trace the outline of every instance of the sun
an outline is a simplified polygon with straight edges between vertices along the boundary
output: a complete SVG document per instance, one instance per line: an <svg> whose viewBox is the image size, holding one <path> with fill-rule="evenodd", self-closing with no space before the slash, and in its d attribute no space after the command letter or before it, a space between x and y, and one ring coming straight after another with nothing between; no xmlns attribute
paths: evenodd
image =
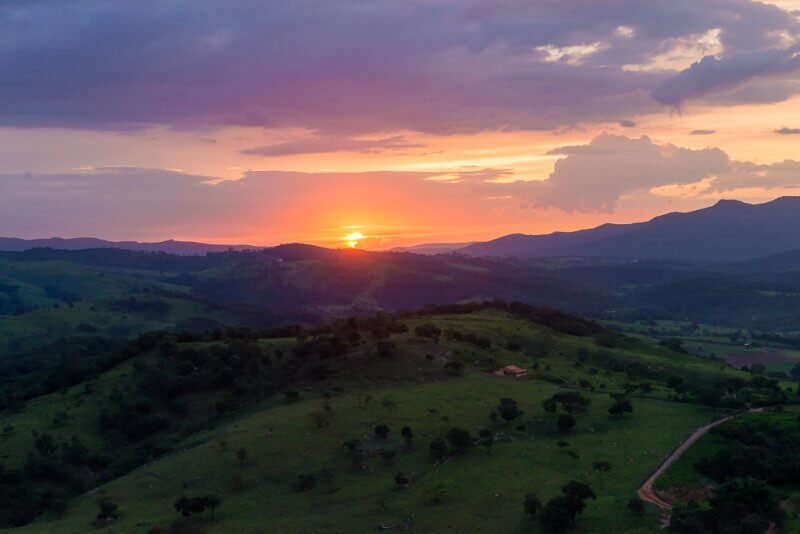
<svg viewBox="0 0 800 534"><path fill-rule="evenodd" d="M366 236L360 232L353 232L345 235L345 242L350 248L354 248L358 246L359 241L365 238Z"/></svg>

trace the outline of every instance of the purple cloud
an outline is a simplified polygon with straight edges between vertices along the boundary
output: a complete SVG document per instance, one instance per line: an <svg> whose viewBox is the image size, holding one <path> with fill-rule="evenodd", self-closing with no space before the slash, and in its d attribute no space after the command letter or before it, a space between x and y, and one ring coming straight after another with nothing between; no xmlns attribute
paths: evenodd
<svg viewBox="0 0 800 534"><path fill-rule="evenodd" d="M776 128L775 133L782 135L796 135L800 134L800 128L794 128L782 127L784 128L777 129Z"/></svg>
<svg viewBox="0 0 800 534"><path fill-rule="evenodd" d="M715 148L696 150L678 147L670 144L660 145L645 136L635 139L622 136L600 135L587 145L561 147L550 152L567 156L556 162L554 170L547 180L534 184L530 192L532 205L539 207L554 207L567 211L612 211L622 195L667 185L693 183L728 168L728 157L724 152Z"/></svg>
<svg viewBox="0 0 800 534"><path fill-rule="evenodd" d="M160 124L182 129L226 125L316 129L324 136L407 130L441 133L496 129L544 129L590 121L608 121L659 109L651 97L671 105L753 76L786 72L793 60L784 56L745 59L749 50L765 55L780 32L798 33L798 19L774 6L743 0L584 0L531 2L527 0L387 0L382 2L305 0L231 0L225 3L166 0L73 1L35 0L3 2L0 20L0 126L46 126L122 130ZM700 34L719 27L725 53L717 66L710 60L669 80L671 73L628 70L625 66L645 63L674 40Z"/></svg>
<svg viewBox="0 0 800 534"><path fill-rule="evenodd" d="M394 136L389 138L369 140L333 137L329 137L302 139L265 146L242 150L242 154L274 157L275 156L345 152L376 153L411 148L421 148L425 145L406 141L402 136Z"/></svg>
<svg viewBox="0 0 800 534"><path fill-rule="evenodd" d="M678 107L686 100L705 96L712 93L736 87L755 78L782 75L800 70L800 44L786 49L771 48L766 50L748 51L719 59L712 56L707 56L687 69L661 83L653 92L654 98L662 104Z"/></svg>

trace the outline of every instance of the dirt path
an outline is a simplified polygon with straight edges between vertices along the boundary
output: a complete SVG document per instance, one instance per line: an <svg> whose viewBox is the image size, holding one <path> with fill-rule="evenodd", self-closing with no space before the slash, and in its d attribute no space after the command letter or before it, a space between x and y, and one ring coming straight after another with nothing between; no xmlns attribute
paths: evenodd
<svg viewBox="0 0 800 534"><path fill-rule="evenodd" d="M755 413L763 411L763 408L757 408L735 415L729 416L700 427L694 432L672 452L641 486L637 492L640 498L645 501L649 502L665 510L671 510L673 505L659 496L653 487L656 480L688 450L692 446L711 429L742 415L749 413Z"/></svg>

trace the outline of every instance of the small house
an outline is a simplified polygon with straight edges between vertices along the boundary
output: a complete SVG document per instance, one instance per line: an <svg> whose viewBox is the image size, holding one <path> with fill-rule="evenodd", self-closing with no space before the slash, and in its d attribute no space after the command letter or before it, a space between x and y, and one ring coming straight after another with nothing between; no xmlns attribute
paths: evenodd
<svg viewBox="0 0 800 534"><path fill-rule="evenodd" d="M518 367L514 365L509 365L501 367L493 373L498 376L511 376L517 378L528 375L525 369Z"/></svg>

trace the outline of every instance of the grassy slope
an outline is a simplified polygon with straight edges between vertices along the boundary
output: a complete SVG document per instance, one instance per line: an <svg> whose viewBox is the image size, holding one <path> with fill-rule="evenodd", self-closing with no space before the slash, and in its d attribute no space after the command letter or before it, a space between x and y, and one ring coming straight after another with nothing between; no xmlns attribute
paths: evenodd
<svg viewBox="0 0 800 534"><path fill-rule="evenodd" d="M17 288L15 297L24 304L27 312L17 315L0 315L0 355L28 351L44 343L54 341L66 334L73 335L89 334L114 337L135 335L144 331L168 327L188 318L199 315L208 316L208 312L195 303L172 298L162 299L170 305L168 312L159 316L147 313L124 312L110 305L114 298L134 295L139 298L160 299L154 296L142 297L139 293L151 289L182 291L186 289L161 281L162 272L87 266L61 261L41 261L29 262L4 260L0 259L0 283ZM71 304L66 301L78 299ZM83 324L87 330L78 327ZM54 293L48 288L56 288Z"/></svg>
<svg viewBox="0 0 800 534"><path fill-rule="evenodd" d="M113 297L79 301L70 306L63 304L57 308L53 307L41 308L18 316L0 316L0 354L30 350L42 344L58 340L66 332L72 335L96 335L108 337L131 336L147 331L169 328L183 321L200 316L226 321L224 314L207 310L203 304L188 300L150 295L140 295L136 297L141 301L163 301L168 308L163 313L124 311L115 306ZM82 330L82 325L88 329Z"/></svg>
<svg viewBox="0 0 800 534"><path fill-rule="evenodd" d="M125 516L114 531L145 531L136 525L143 520L167 523L176 517L171 505L180 494L218 493L224 502L211 531L224 532L258 527L271 531L313 532L319 529L330 532L373 530L380 522L398 522L413 514L415 526L424 530L479 532L489 527L506 532L530 526L521 513L521 501L526 492L537 491L544 499L556 494L560 486L574 478L592 483L601 498L590 505L579 525L589 531L593 525L614 531L651 531L654 518L632 519L624 509L637 484L688 430L708 420L710 414L703 408L651 400L636 402L636 415L617 422L607 415L608 398L594 394L591 411L579 417L580 428L566 438L572 446L561 450L555 443L565 437L554 430L553 417L542 412L540 402L557 390L554 386L537 382L521 382L477 374L445 382L374 391L375 401L363 410L354 394L328 400L337 418L331 428L317 430L307 415L321 406L321 400L308 400L291 405L269 408L202 436L201 444L156 462L75 501L73 510L57 527L63 532L82 532L91 521L100 494L119 502ZM433 437L443 435L451 424L472 429L487 423L486 415L502 395L515 397L526 412L526 432L509 432L509 442L498 443L489 454L481 448L432 470L426 443ZM340 444L347 438L368 436L374 424L384 422L395 431L410 424L418 435L414 451L400 453L393 466L385 466L376 456L367 460L367 472L354 474ZM337 473L333 493L323 484L307 493L295 493L290 486L298 474L316 472L327 467ZM398 469L416 481L408 491L397 491L392 478ZM233 479L240 474L256 483L252 490L234 494ZM600 480L590 467L597 460L609 460L615 468ZM447 485L443 505L428 504L435 484ZM238 467L234 451L245 446L252 458L244 468ZM54 525L42 522L27 530L44 533ZM398 407L391 413L379 401L389 397ZM576 461L564 451L573 450L581 456Z"/></svg>
<svg viewBox="0 0 800 534"><path fill-rule="evenodd" d="M415 527L424 531L511 532L539 527L522 516L521 503L526 493L536 491L544 501L557 494L560 486L572 479L588 481L600 496L581 517L579 527L584 531L651 532L658 521L655 512L642 519L633 519L624 507L640 482L689 431L712 418L711 410L699 406L666 402L667 390L657 384L650 399L634 398L635 414L618 421L606 413L612 401L604 391L616 391L628 379L621 373L591 373L588 365L574 367L578 347L597 349L591 340L564 336L493 311L461 316L427 318L409 322L409 326L425 322L492 337L495 347L485 351L464 343L434 345L411 336L395 336L401 346L395 361L371 371L369 384L354 376L336 379L345 392L329 400L321 397L322 386L312 386L297 404L286 405L279 399L270 400L223 426L188 437L176 447L182 451L160 459L75 500L65 518L53 524L45 518L23 530L27 532L85 532L93 519L100 495L119 502L123 520L107 530L115 532L147 532L148 525L167 524L176 517L171 504L184 492L190 495L212 492L221 496L223 504L216 521L207 525L211 532L249 531L342 532L373 530L382 522L395 523L413 515ZM0 443L0 455L8 466L23 460L18 451L29 450L32 430L47 431L60 438L76 433L89 444L101 440L93 420L98 396L123 380L129 368L127 362L99 379L94 394L84 395L79 407L82 386L37 400L10 419L17 429L12 440ZM543 412L541 402L560 388L540 378L527 382L485 375L473 364L464 376L431 382L427 367L442 365L425 359L425 354L458 349L467 363L490 355L502 362L530 366L532 355L541 363L537 376L562 376L573 384L586 377L599 386L596 393L583 392L593 400L589 412L578 416L579 428L567 437L555 431L554 416ZM523 411L524 432L501 428L507 437L488 452L480 447L433 470L427 444L453 426L465 427L475 436L478 428L489 424L487 415L504 395L515 398ZM384 465L377 454L368 458L366 472L354 473L341 445L345 439L357 437L376 450L379 445L369 438L374 424L385 423L391 427L390 445L399 451L393 466ZM704 360L655 350L644 353L616 352L661 367L684 366L708 374L737 373ZM317 473L326 467L336 473L332 492L323 481L308 493L295 493L291 484L300 473ZM308 415L326 403L330 404L336 419L330 427L318 430ZM397 434L405 424L415 429L415 448L404 452ZM393 476L400 470L415 482L406 491L395 490ZM601 479L592 469L592 461L609 460L614 468ZM53 415L68 405L71 418L61 427L53 427ZM508 340L520 341L526 347L521 355L501 349ZM430 504L432 490L441 483L446 487L442 504ZM235 452L241 446L251 453L247 466L238 467ZM371 388L372 401L363 409L364 389ZM253 487L243 491L235 487L237 477ZM563 449L555 444L564 438L571 444ZM567 454L569 449L580 455L576 460Z"/></svg>

